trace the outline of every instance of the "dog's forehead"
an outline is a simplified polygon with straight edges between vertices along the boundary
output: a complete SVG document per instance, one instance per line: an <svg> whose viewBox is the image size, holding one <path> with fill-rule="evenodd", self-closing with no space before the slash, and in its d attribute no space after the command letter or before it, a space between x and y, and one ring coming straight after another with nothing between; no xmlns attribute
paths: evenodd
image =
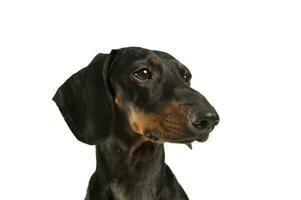
<svg viewBox="0 0 301 200"><path fill-rule="evenodd" d="M169 54L165 52L154 50L147 49L138 47L129 47L121 49L121 59L125 59L129 61L133 61L149 59L155 57L162 59L172 59L176 60L174 57Z"/></svg>
<svg viewBox="0 0 301 200"><path fill-rule="evenodd" d="M155 54L155 52L151 50L138 47L126 47L128 48L124 48L120 49L120 51L121 59L125 59L129 61L131 61L145 59L150 56Z"/></svg>
<svg viewBox="0 0 301 200"><path fill-rule="evenodd" d="M128 47L119 50L119 54L117 63L123 65L123 69L126 65L126 68L130 68L130 67L135 65L136 64L149 64L152 66L156 65L165 64L169 66L171 65L175 65L179 66L180 62L174 58L174 57L169 54L165 52L154 50L146 49L138 47Z"/></svg>

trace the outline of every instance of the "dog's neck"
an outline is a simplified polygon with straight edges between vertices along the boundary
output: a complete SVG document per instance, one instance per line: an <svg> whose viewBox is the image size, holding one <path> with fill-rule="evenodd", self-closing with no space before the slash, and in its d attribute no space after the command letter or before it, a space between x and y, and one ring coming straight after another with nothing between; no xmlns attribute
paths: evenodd
<svg viewBox="0 0 301 200"><path fill-rule="evenodd" d="M160 194L161 186L163 183L162 179L166 178L165 175L164 149L163 144L158 144L144 140L143 136L126 134L129 137L135 137L133 138L121 137L117 135L113 134L102 144L96 146L97 158L97 169L95 175L98 176L102 176L101 179L106 179L106 182L109 182L111 186L111 191L113 194L121 199L127 199L126 195L134 199L148 199L150 195L154 197ZM135 194L136 198L133 198Z"/></svg>
<svg viewBox="0 0 301 200"><path fill-rule="evenodd" d="M131 177L139 176L139 178L144 178L148 177L147 173L149 170L152 175L156 171L160 171L165 159L164 153L164 149L163 144L159 144L144 140L143 141L143 136L139 136L134 140L121 140L119 136L112 136L106 140L103 144L96 146L97 152L97 168L102 167L101 163L106 164L108 169L112 172L114 178L122 178L126 175L128 179L131 174Z"/></svg>
<svg viewBox="0 0 301 200"><path fill-rule="evenodd" d="M130 200L169 199L186 200L188 199L185 193L177 181L175 177L169 168L165 163L164 145L162 144L152 142L147 139L143 135L135 133L127 126L126 117L121 117L115 120L119 122L119 123L109 135L103 143L96 146L97 166L96 170L91 178L87 195L87 200L94 199L107 199Z"/></svg>

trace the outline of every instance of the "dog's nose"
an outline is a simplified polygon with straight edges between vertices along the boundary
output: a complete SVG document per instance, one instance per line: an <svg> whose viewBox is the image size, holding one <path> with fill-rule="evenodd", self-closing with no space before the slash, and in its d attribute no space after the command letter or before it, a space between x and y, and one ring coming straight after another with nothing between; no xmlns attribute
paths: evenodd
<svg viewBox="0 0 301 200"><path fill-rule="evenodd" d="M219 118L218 114L214 111L196 111L198 112L193 112L190 116L190 120L193 125L194 126L198 128L203 130L208 128L213 129L213 127L217 125L219 122Z"/></svg>

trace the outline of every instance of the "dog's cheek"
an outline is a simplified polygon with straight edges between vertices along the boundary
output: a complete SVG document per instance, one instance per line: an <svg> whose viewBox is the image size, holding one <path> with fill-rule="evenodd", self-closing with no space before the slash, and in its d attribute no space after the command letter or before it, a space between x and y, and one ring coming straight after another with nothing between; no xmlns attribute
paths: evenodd
<svg viewBox="0 0 301 200"><path fill-rule="evenodd" d="M144 131L147 130L153 130L160 125L160 121L156 115L154 114L145 113L136 107L131 107L129 113L129 124L132 130L136 133L143 135Z"/></svg>

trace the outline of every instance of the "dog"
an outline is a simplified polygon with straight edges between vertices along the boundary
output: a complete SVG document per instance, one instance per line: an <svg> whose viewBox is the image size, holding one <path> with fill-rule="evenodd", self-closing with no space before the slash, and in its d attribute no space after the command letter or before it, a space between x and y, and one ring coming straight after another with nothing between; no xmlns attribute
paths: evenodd
<svg viewBox="0 0 301 200"><path fill-rule="evenodd" d="M164 142L187 144L190 148L193 141L205 142L209 134L219 122L219 117L213 106L197 91L190 87L191 74L186 66L167 53L160 51L146 49L138 47L128 47L113 50L108 54L98 54L89 65L73 75L59 88L53 98L70 129L78 140L87 144L96 145L96 152L97 164L95 172L90 179L85 200L187 200L188 197L165 161Z"/></svg>

